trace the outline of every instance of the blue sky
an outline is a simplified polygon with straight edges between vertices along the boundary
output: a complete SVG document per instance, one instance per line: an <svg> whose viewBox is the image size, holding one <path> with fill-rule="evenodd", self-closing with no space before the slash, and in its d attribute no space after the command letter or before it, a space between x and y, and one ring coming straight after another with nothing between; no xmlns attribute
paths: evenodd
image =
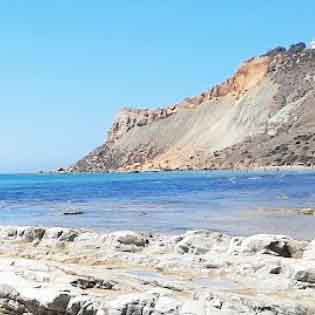
<svg viewBox="0 0 315 315"><path fill-rule="evenodd" d="M246 59L279 45L285 46L298 41L309 41L315 34L315 1L252 1L246 0L230 1L203 1L167 0L153 1L53 0L49 1L31 0L1 0L0 5L0 38L1 42L0 57L0 123L0 172L35 171L41 169L50 169L70 164L104 141L106 133L119 109L124 106L153 107L171 104L188 96L194 95L225 79L236 70L239 64Z"/></svg>

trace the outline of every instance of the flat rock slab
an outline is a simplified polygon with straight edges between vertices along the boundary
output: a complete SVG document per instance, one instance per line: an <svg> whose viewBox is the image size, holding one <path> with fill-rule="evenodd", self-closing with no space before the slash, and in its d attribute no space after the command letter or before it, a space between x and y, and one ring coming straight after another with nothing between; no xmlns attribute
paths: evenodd
<svg viewBox="0 0 315 315"><path fill-rule="evenodd" d="M150 314L155 315L174 314L183 315L188 313L201 314L279 314L288 315L299 314L303 315L315 313L315 263L313 252L314 242L298 241L287 236L277 235L255 235L248 237L232 237L228 235L206 231L193 231L178 235L154 235L125 231L100 234L90 231L59 228L31 227L0 227L0 313L9 314L77 315L94 314L125 315Z"/></svg>

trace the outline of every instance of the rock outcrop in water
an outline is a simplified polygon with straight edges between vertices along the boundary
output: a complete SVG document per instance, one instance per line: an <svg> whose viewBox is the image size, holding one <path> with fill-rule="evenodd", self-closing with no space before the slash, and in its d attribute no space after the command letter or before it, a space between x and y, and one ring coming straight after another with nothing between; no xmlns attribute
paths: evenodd
<svg viewBox="0 0 315 315"><path fill-rule="evenodd" d="M304 42L291 46L288 50L282 47L275 48L262 56L251 59L244 63L232 78L195 97L188 98L167 108L154 110L125 109L120 112L109 133L105 143L67 170L75 172L158 170L212 169L266 167L271 166L311 166L315 164L315 50L307 49Z"/></svg>
<svg viewBox="0 0 315 315"><path fill-rule="evenodd" d="M306 315L315 313L315 241L299 241L283 235L255 235L248 237L233 237L225 234L203 230L172 236L124 231L101 234L89 231L60 228L20 227L0 227L0 314L57 315L180 315L186 314L207 315L259 315Z"/></svg>

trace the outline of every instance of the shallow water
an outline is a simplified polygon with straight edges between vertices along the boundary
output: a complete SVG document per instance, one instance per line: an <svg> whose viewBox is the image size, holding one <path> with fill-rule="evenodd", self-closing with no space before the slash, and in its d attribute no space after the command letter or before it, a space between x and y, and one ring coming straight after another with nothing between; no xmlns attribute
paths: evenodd
<svg viewBox="0 0 315 315"><path fill-rule="evenodd" d="M228 279L218 278L214 278L214 279L204 276L205 277L194 278L189 281L193 285L197 285L198 287L202 287L212 289L217 289L224 290L231 289L235 287L235 283L232 281ZM164 275L160 273L156 272L148 271L130 271L126 274L142 279L147 279L152 281L156 280L169 281L176 281L179 279L173 275Z"/></svg>
<svg viewBox="0 0 315 315"><path fill-rule="evenodd" d="M256 233L277 233L288 234L297 238L314 238L315 217L290 214L286 215L277 215L273 212L257 211L261 209L315 207L315 172L221 172L175 172L138 174L62 175L0 175L0 224L21 225L45 225L89 228L102 231L127 229L159 232L178 233L186 230L204 228L235 234L246 235ZM81 211L83 215L71 216L63 216L64 212Z"/></svg>
<svg viewBox="0 0 315 315"><path fill-rule="evenodd" d="M210 289L215 289L226 290L234 288L235 286L234 282L230 280L226 279L212 279L205 277L201 278L199 278L193 279L192 283L199 285L198 286Z"/></svg>

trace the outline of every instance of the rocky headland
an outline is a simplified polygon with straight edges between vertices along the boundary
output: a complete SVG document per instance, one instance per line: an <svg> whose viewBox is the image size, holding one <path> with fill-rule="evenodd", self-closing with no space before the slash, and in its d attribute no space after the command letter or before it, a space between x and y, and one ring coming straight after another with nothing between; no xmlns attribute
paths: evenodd
<svg viewBox="0 0 315 315"><path fill-rule="evenodd" d="M278 47L261 56L246 61L232 77L221 84L213 87L197 96L185 98L182 102L160 109L140 109L126 108L121 111L108 134L104 144L70 167L64 170L71 172L145 171L173 170L234 169L272 167L312 167L315 163L315 116L314 112L315 96L315 50L306 48L305 43L298 43L288 48Z"/></svg>
<svg viewBox="0 0 315 315"><path fill-rule="evenodd" d="M198 315L227 314L302 315L315 314L315 241L294 240L288 236L260 234L248 237L234 236L204 230L192 231L179 235L148 234L125 231L100 234L90 231L60 228L24 227L2 226L0 230L0 314L69 315L174 315L194 314Z"/></svg>

